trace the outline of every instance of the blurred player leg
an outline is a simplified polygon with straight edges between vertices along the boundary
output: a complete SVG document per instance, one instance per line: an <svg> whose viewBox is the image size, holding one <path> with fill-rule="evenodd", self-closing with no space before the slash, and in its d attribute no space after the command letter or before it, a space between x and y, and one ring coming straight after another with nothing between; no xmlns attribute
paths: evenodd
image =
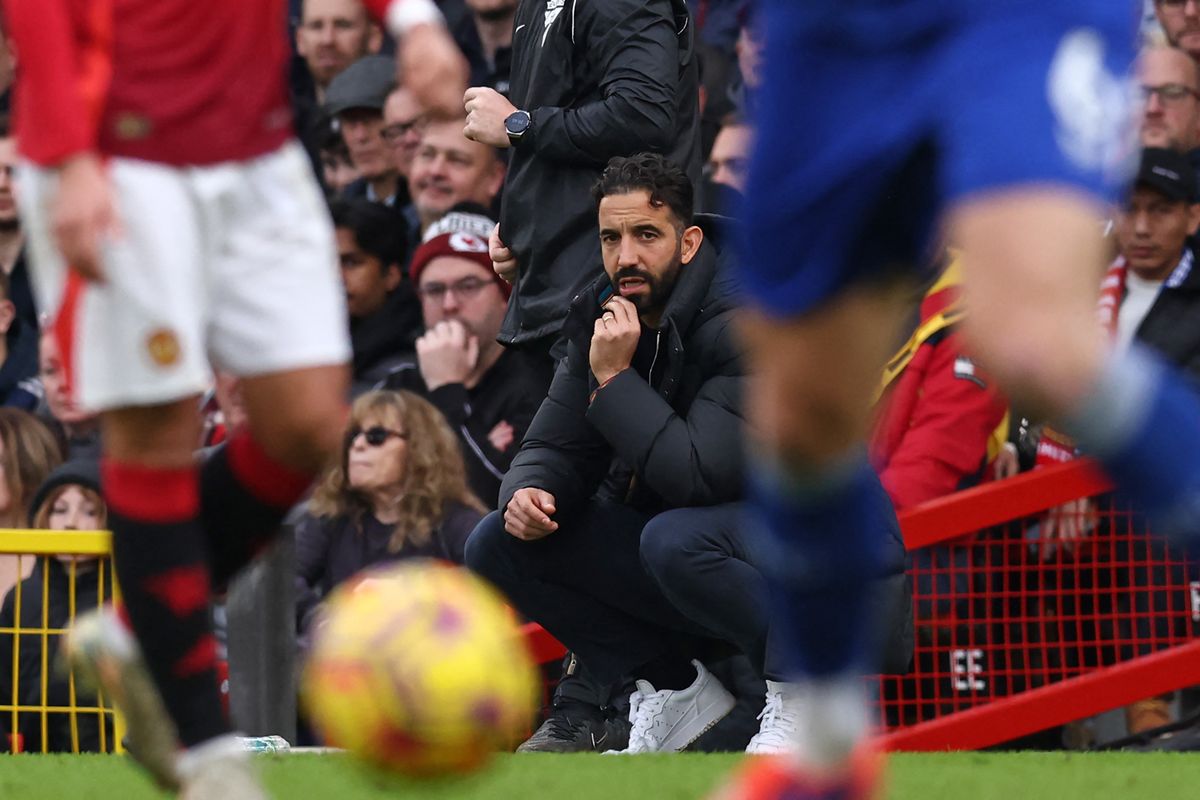
<svg viewBox="0 0 1200 800"><path fill-rule="evenodd" d="M102 420L105 449L102 474L114 537L114 558L126 614L141 647L141 653L176 730L179 742L172 741L169 721L137 713L140 728L130 728L133 749L154 751L143 760L160 765L159 748L191 747L229 733L220 702L216 644L210 612L210 582L205 535L199 519L199 477L193 453L199 429L196 399L187 398L167 405L130 407L103 412ZM140 705L144 698L126 698ZM172 776L157 776L169 782Z"/></svg>
<svg viewBox="0 0 1200 800"><path fill-rule="evenodd" d="M304 496L319 471L339 451L341 427L338 423L344 416L347 379L344 367L329 365L241 379L241 388L249 423L233 430L225 444L214 451L200 469L201 515L210 550L213 585L220 589L274 540L288 511Z"/></svg>
<svg viewBox="0 0 1200 800"><path fill-rule="evenodd" d="M235 175L213 174L213 188L223 200L213 229L227 243L211 268L215 287L208 349L219 366L238 377L249 424L232 432L228 442L201 468L202 519L210 537L214 583L220 587L273 538L287 511L304 496L314 477L338 454L348 392L346 317L331 224L305 156L293 142L275 152L240 166Z"/></svg>
<svg viewBox="0 0 1200 800"><path fill-rule="evenodd" d="M1095 231L1102 209L1078 194L1032 189L973 200L958 207L950 217L953 234L973 255L965 264L965 296L972 309L965 329L980 357L1014 399L1059 421L1151 518L1156 530L1189 547L1196 547L1200 520L1200 404L1193 386L1176 371L1142 348L1132 347L1119 357L1109 353L1093 313L1103 245Z"/></svg>
<svg viewBox="0 0 1200 800"><path fill-rule="evenodd" d="M796 319L780 320L756 312L745 323L752 368L747 405L756 425L751 447L754 469L751 487L751 514L771 557L772 623L787 631L787 663L803 715L797 725L796 755L805 768L804 779L820 787L875 780L864 776L867 763L850 758L870 728L864 673L871 671L879 643L869 615L869 584L882 569L893 512L861 445L870 422L870 403L883 365L905 321L909 283L892 281L851 286L816 310Z"/></svg>
<svg viewBox="0 0 1200 800"><path fill-rule="evenodd" d="M969 296L991 312L970 315L979 340L992 348L984 364L1051 410L1075 414L1090 401L1102 354L1091 314L1101 259L1097 202L1117 148L1114 123L1122 95L1119 76L1132 17L1126 9L1078 3L1050 14L1015 2L949 10L930 3L796 4L766 3L767 69L761 101L759 144L749 192L747 265L752 297L778 317L794 316L798 347L827 354L816 372L796 369L790 382L769 370L791 340L784 327L753 332L749 343L764 375L751 397L753 417L767 446L756 465L752 500L777 551L790 557L772 577L778 604L772 624L783 624L795 647L792 666L801 683L828 688L802 722L797 760L753 765L728 795L735 798L866 797L869 790L854 777L863 769L851 754L868 727L864 688L857 676L872 623L855 597L874 552L869 470L852 445L865 429L866 380L875 378L887 351L866 352L858 338L890 332L885 312L854 316L855 325L822 330L811 322L846 304L845 284L858 285L897 262L914 261L929 242L933 214L947 205L963 210L951 217L953 242L966 251ZM810 402L817 389L804 383L840 383L845 370L838 357L864 368L840 407ZM904 180L880 181L908 151L915 167ZM1009 187L1077 186L1070 193ZM805 74L804 92L786 88Z"/></svg>

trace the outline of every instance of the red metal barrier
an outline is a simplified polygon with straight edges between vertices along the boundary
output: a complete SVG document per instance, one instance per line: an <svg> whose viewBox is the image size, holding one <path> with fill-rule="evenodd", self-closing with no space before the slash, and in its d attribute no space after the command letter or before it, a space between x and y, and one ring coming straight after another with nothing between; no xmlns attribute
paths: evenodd
<svg viewBox="0 0 1200 800"><path fill-rule="evenodd" d="M880 677L880 720L889 732L882 739L890 749L921 750L972 749L1000 743L1200 681L1200 643L1192 643L1200 616L1200 571L1151 534L1139 516L1112 500L1107 482L1087 461L1053 467L960 493L902 514L900 523L912 555L917 644L911 674ZM1059 516L1084 533L1068 542L1047 535L1047 510L1086 499L1089 506Z"/></svg>

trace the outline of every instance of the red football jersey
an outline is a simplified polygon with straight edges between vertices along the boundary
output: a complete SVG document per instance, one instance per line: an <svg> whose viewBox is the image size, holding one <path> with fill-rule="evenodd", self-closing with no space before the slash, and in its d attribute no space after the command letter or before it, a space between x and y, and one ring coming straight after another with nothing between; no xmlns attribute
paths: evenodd
<svg viewBox="0 0 1200 800"><path fill-rule="evenodd" d="M293 133L286 79L289 51L284 0L5 0L5 12L18 57L15 116L19 148L24 156L42 165L54 165L71 154L86 150L177 165L206 164L251 158L276 149Z"/></svg>

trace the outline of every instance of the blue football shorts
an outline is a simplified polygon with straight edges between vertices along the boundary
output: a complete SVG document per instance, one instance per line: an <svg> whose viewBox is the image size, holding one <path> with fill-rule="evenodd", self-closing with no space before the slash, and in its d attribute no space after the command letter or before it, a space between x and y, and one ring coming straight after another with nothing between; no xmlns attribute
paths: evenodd
<svg viewBox="0 0 1200 800"><path fill-rule="evenodd" d="M850 284L926 263L938 218L947 205L976 194L1035 184L1071 187L1102 201L1113 199L1137 159L1132 72L1137 14L1120 0L991 0L987 3L935 4L922 0L771 0L763 4L760 21L767 48L763 83L752 99L758 132L742 214L742 283L753 303L775 317L804 315Z"/></svg>

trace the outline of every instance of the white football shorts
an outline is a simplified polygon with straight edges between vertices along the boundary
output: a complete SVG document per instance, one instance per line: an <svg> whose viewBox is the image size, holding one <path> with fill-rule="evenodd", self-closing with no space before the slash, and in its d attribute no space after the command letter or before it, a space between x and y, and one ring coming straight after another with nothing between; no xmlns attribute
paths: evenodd
<svg viewBox="0 0 1200 800"><path fill-rule="evenodd" d="M69 270L52 238L51 205L58 185L55 172L26 163L20 168L18 197L33 259L33 281L39 307L54 323L76 402L92 411L166 403L203 392L211 383L210 364L242 377L345 363L350 355L345 302L331 223L304 151L294 140L273 152L251 160L196 167L179 167L129 158L111 158L108 165L119 223L102 244L103 283L85 283Z"/></svg>

